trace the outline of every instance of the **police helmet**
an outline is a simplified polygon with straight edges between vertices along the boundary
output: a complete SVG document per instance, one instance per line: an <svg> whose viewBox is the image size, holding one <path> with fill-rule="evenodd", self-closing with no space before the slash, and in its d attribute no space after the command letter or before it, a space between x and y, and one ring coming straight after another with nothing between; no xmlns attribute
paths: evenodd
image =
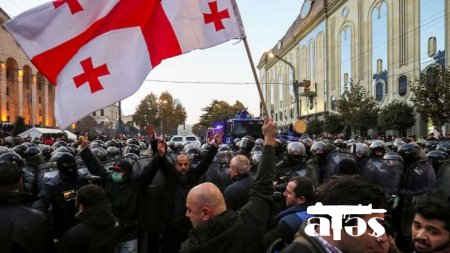
<svg viewBox="0 0 450 253"><path fill-rule="evenodd" d="M97 147L91 150L95 157L100 161L105 161L108 155L108 153L104 148L100 147Z"/></svg>
<svg viewBox="0 0 450 253"><path fill-rule="evenodd" d="M12 150L16 153L22 157L23 157L24 153L27 149L28 147L25 145L22 144L12 147Z"/></svg>
<svg viewBox="0 0 450 253"><path fill-rule="evenodd" d="M445 152L450 155L450 142L443 142L439 143L436 147L436 150L440 150Z"/></svg>
<svg viewBox="0 0 450 253"><path fill-rule="evenodd" d="M139 140L138 142L135 138L131 138L126 141L126 145L134 144L138 146L139 146Z"/></svg>
<svg viewBox="0 0 450 253"><path fill-rule="evenodd" d="M242 149L251 150L253 147L255 143L255 141L253 137L249 136L244 136L240 141L239 145L238 147Z"/></svg>
<svg viewBox="0 0 450 253"><path fill-rule="evenodd" d="M60 147L63 146L68 146L68 144L64 141L60 141L62 140L58 141L57 141L52 144L52 146L55 150Z"/></svg>
<svg viewBox="0 0 450 253"><path fill-rule="evenodd" d="M404 144L398 148L398 153L403 159L405 163L405 164L409 165L415 162L423 159L427 157L426 156L424 152L420 146L418 144L414 143L408 143Z"/></svg>
<svg viewBox="0 0 450 253"><path fill-rule="evenodd" d="M138 157L140 154L140 149L138 145L134 144L129 144L125 147L124 154L132 153L137 155Z"/></svg>
<svg viewBox="0 0 450 253"><path fill-rule="evenodd" d="M119 148L118 148L114 146L111 146L106 149L106 150L108 154L108 155L113 156L119 155L120 153L120 152Z"/></svg>
<svg viewBox="0 0 450 253"><path fill-rule="evenodd" d="M298 141L294 141L296 142L290 142L287 146L287 153L289 157L294 158L300 158L305 157L306 153L306 151L305 147L303 143Z"/></svg>
<svg viewBox="0 0 450 253"><path fill-rule="evenodd" d="M90 148L91 150L98 147L104 148L105 146L104 142L100 140L93 140L90 144Z"/></svg>
<svg viewBox="0 0 450 253"><path fill-rule="evenodd" d="M217 161L218 163L223 164L229 164L231 161L233 157L233 152L230 150L221 150L223 151L218 151L216 155Z"/></svg>
<svg viewBox="0 0 450 253"><path fill-rule="evenodd" d="M260 162L262 154L262 152L256 152L252 154L251 159L251 163L254 168L257 168Z"/></svg>
<svg viewBox="0 0 450 253"><path fill-rule="evenodd" d="M24 161L21 156L14 152L7 152L0 155L0 161L6 161L13 162L19 166L20 167L24 165Z"/></svg>
<svg viewBox="0 0 450 253"><path fill-rule="evenodd" d="M43 162L43 153L41 149L37 147L29 147L24 153L23 157L28 164L35 166L37 166Z"/></svg>
<svg viewBox="0 0 450 253"><path fill-rule="evenodd" d="M361 159L370 155L370 150L368 145L364 143L356 143L352 145L350 149L350 152L356 155L358 159Z"/></svg>

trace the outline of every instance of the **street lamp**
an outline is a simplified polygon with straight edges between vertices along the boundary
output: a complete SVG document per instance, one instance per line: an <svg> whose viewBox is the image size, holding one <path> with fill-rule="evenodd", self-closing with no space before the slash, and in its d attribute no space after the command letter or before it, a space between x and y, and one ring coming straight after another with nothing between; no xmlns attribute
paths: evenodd
<svg viewBox="0 0 450 253"><path fill-rule="evenodd" d="M164 136L163 121L163 115L162 111L163 105L167 104L168 102L167 100L161 99L160 102L160 120L161 134L163 139L165 135Z"/></svg>
<svg viewBox="0 0 450 253"><path fill-rule="evenodd" d="M279 56L271 51L268 52L269 57L274 57L279 60L286 64L291 68L293 81L293 90L295 97L296 106L297 110L297 119L299 118L300 114L299 97L298 93L298 89L299 85L297 79L296 81L295 73L295 69L294 65L290 62Z"/></svg>

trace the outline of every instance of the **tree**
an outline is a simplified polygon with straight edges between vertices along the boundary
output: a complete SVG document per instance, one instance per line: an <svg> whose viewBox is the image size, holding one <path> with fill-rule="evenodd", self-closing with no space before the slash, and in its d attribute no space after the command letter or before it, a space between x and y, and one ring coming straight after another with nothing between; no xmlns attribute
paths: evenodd
<svg viewBox="0 0 450 253"><path fill-rule="evenodd" d="M363 87L357 84L350 83L350 90L346 89L345 90L340 99L337 100L337 109L339 113L340 113L345 125L355 129L359 130L362 136L366 136L368 129L377 127L377 120L379 108L378 102L372 97L367 95Z"/></svg>
<svg viewBox="0 0 450 253"><path fill-rule="evenodd" d="M161 132L165 134L171 135L176 133L178 125L183 124L186 120L187 114L184 108L179 104L174 104L173 98L169 92L164 92L160 95L158 103L159 107L158 113L159 124L155 124L161 128Z"/></svg>
<svg viewBox="0 0 450 253"><path fill-rule="evenodd" d="M200 116L199 125L201 125L197 128L206 129L212 125L217 122L222 122L235 117L236 114L245 108L243 104L239 101L236 101L234 105L230 105L224 101L213 100L211 104L201 110L206 112Z"/></svg>
<svg viewBox="0 0 450 253"><path fill-rule="evenodd" d="M381 128L386 130L390 129L399 131L400 136L405 136L406 130L411 127L415 124L414 108L403 101L393 100L393 101L381 109L378 119L378 124Z"/></svg>
<svg viewBox="0 0 450 253"><path fill-rule="evenodd" d="M148 124L153 124L157 126L159 126L159 105L156 96L152 93L150 93L150 94L140 101L139 105L136 107L136 111L135 112L132 116L132 121L138 126L142 129L143 128Z"/></svg>
<svg viewBox="0 0 450 253"><path fill-rule="evenodd" d="M317 135L322 133L324 128L323 129L324 122L317 119L314 119L308 122L308 126L306 132L311 135Z"/></svg>
<svg viewBox="0 0 450 253"><path fill-rule="evenodd" d="M13 134L15 136L16 136L21 133L30 128L25 124L25 120L24 117L18 116L14 125Z"/></svg>
<svg viewBox="0 0 450 253"><path fill-rule="evenodd" d="M336 114L329 114L324 116L324 131L333 135L335 135L341 133L344 129L343 121L340 115Z"/></svg>
<svg viewBox="0 0 450 253"><path fill-rule="evenodd" d="M80 120L76 125L77 125L77 131L81 133L89 132L93 129L94 129L97 124L97 123L94 118L90 115L88 115Z"/></svg>
<svg viewBox="0 0 450 253"><path fill-rule="evenodd" d="M433 66L421 73L419 80L413 83L410 83L410 89L413 94L411 99L417 112L421 113L424 118L432 120L433 126L440 127L450 120L450 77L450 71L447 69L440 66Z"/></svg>

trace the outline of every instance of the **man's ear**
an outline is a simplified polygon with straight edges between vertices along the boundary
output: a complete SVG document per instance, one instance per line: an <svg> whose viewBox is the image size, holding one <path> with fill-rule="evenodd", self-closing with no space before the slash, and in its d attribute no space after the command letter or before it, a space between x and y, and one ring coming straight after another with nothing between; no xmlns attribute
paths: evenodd
<svg viewBox="0 0 450 253"><path fill-rule="evenodd" d="M302 204L306 203L306 199L303 195L299 197L297 197L297 202L298 204Z"/></svg>
<svg viewBox="0 0 450 253"><path fill-rule="evenodd" d="M201 212L202 210L203 220L203 221L207 221L211 219L211 210L207 207L202 207Z"/></svg>

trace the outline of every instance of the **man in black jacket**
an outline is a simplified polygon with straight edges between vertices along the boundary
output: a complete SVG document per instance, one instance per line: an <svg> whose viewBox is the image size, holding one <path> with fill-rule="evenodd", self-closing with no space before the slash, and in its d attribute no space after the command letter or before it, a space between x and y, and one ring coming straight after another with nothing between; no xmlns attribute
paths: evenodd
<svg viewBox="0 0 450 253"><path fill-rule="evenodd" d="M21 170L15 163L6 161L0 161L0 248L2 252L7 253L23 252L36 253L54 252L53 243L51 239L48 220L44 214L38 211L25 206L23 203L29 196L19 192L19 186L21 183Z"/></svg>
<svg viewBox="0 0 450 253"><path fill-rule="evenodd" d="M79 211L76 216L79 223L73 227L62 236L58 246L59 252L64 253L76 253L80 252L89 253L95 253L99 252L108 253L113 253L119 238L120 232L120 228L118 220L114 217L105 191L100 187L96 185L87 185L80 188L77 192L77 202Z"/></svg>
<svg viewBox="0 0 450 253"><path fill-rule="evenodd" d="M249 159L243 155L237 155L230 161L230 174L231 178L234 182L228 186L223 193L227 208L233 210L237 211L248 202L250 188L253 183L253 179L249 173L251 166Z"/></svg>
<svg viewBox="0 0 450 253"><path fill-rule="evenodd" d="M176 161L176 165L170 163L167 156L165 156L166 146L158 142L158 150L157 154L154 158L153 162L161 171L166 179L166 184L167 194L162 204L161 217L161 222L162 236L161 247L162 253L174 253L178 252L181 243L186 239L191 226L189 221L186 217L186 198L190 189L198 184L201 176L206 172L214 157L222 140L222 136L218 134L214 136L211 147L206 155L195 168L191 168L188 156L184 154L178 155Z"/></svg>
<svg viewBox="0 0 450 253"><path fill-rule="evenodd" d="M191 232L188 239L181 245L181 253L202 252L213 252L218 253L263 252L262 240L270 210L272 200L273 190L272 178L275 167L275 150L276 136L278 131L276 126L271 119L266 119L262 128L265 139L262 157L258 169L258 173L251 189L248 203L237 212L227 209L223 196L218 188L214 185L210 183L204 183L192 188L187 197L187 211L186 216L189 217L194 228Z"/></svg>

